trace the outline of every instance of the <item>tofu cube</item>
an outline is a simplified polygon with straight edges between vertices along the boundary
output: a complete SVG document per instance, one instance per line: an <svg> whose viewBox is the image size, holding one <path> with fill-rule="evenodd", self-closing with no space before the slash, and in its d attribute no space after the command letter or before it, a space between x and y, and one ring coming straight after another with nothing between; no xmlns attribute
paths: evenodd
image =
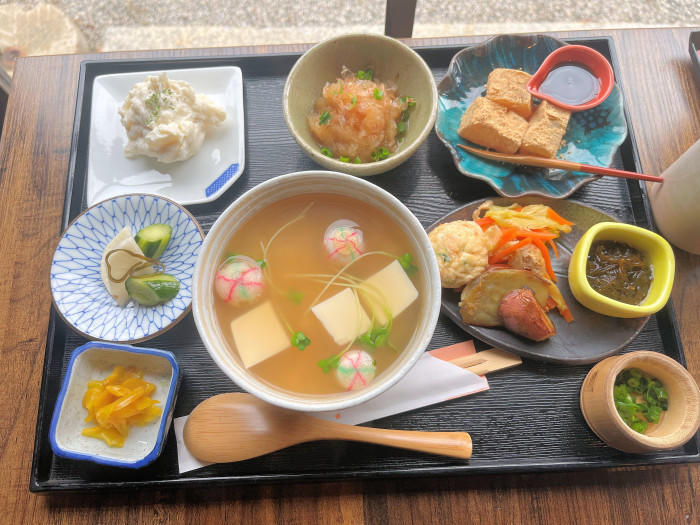
<svg viewBox="0 0 700 525"><path fill-rule="evenodd" d="M416 300L419 294L413 283L396 259L394 261L364 281L361 286L362 297L369 309L373 311L376 321L382 325L386 324L388 320L385 310L387 307L394 319Z"/></svg>
<svg viewBox="0 0 700 525"><path fill-rule="evenodd" d="M370 329L370 320L357 298L350 288L346 288L339 293L312 307L313 312L333 339L337 345L341 346L345 345Z"/></svg>
<svg viewBox="0 0 700 525"><path fill-rule="evenodd" d="M571 112L552 105L544 100L538 107L533 115L523 138L520 150L521 153L551 158L555 156L561 145L561 141L566 131Z"/></svg>
<svg viewBox="0 0 700 525"><path fill-rule="evenodd" d="M531 75L523 71L511 69L498 68L489 73L486 89L486 97L491 100L510 109L527 120L531 115L533 110L532 97L527 88L527 84L531 77Z"/></svg>
<svg viewBox="0 0 700 525"><path fill-rule="evenodd" d="M249 368L275 355L291 346L290 338L269 301L260 305L238 317L231 322L231 329L235 345L239 355L245 367Z"/></svg>
<svg viewBox="0 0 700 525"><path fill-rule="evenodd" d="M468 107L461 120L458 130L460 136L470 141L503 153L511 154L516 152L519 148L528 125L527 121L519 115L496 103L484 97L479 97Z"/></svg>

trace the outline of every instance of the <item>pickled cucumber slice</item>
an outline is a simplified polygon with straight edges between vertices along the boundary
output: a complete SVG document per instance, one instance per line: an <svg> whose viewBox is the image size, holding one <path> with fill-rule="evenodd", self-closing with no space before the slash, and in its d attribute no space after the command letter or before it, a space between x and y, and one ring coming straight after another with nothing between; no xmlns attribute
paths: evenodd
<svg viewBox="0 0 700 525"><path fill-rule="evenodd" d="M145 256L150 258L157 259L164 253L171 238L172 234L172 227L167 224L152 224L141 229L136 235L135 240Z"/></svg>
<svg viewBox="0 0 700 525"><path fill-rule="evenodd" d="M144 306L154 306L168 301L174 298L180 290L180 283L177 278L169 274L160 273L141 276L133 276L128 278L125 283L126 289L130 297L138 303Z"/></svg>

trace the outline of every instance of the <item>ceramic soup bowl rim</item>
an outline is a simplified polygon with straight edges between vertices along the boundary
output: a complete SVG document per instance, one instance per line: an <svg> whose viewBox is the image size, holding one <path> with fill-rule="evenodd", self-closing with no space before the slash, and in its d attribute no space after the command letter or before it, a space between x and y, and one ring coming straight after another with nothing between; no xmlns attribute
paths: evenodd
<svg viewBox="0 0 700 525"><path fill-rule="evenodd" d="M345 174L320 170L290 173L270 179L245 192L224 211L212 226L201 249L194 274L192 307L194 320L201 338L211 357L223 372L242 389L272 404L294 410L310 412L338 410L363 403L389 388L408 372L428 346L438 319L441 293L439 271L427 234L417 218L395 196L366 180ZM286 197L314 192L346 195L357 199L361 193L367 203L387 205L384 212L395 220L402 228L417 251L414 255L417 265L424 271L423 304L417 328L407 346L391 366L366 388L349 392L320 395L299 394L276 387L257 377L244 367L224 338L213 305L213 277L221 255L236 226L245 223L263 208ZM300 183L309 179L314 180L314 185L321 185L318 190L305 189Z"/></svg>

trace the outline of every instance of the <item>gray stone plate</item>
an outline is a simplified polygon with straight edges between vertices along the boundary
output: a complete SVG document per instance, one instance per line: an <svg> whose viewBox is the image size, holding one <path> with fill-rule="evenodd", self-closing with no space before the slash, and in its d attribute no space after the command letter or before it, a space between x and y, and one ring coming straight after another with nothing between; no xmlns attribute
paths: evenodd
<svg viewBox="0 0 700 525"><path fill-rule="evenodd" d="M586 364L596 362L620 351L636 337L650 317L627 319L608 317L589 310L575 300L568 285L568 267L570 258L576 244L586 230L599 222L618 221L613 217L593 208L571 200L558 200L539 197L521 197L516 200L507 198L491 198L498 205L508 205L515 202L523 205L541 203L548 205L563 217L575 223L570 233L562 235L556 242L559 250L559 258L552 258L552 265L558 280L557 285L574 316L574 321L568 324L556 311L549 313L557 332L555 336L543 342L534 342L507 331L503 328L493 328L470 325L463 322L459 310L460 291L443 288L442 311L464 331L489 344L532 359L569 364ZM428 233L442 223L458 220L471 220L473 212L486 198L465 205L445 215L427 228Z"/></svg>

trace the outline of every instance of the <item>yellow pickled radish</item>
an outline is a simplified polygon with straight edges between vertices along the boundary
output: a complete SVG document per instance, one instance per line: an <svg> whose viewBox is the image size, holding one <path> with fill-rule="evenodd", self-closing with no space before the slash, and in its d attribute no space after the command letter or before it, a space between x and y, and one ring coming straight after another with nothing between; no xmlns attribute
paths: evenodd
<svg viewBox="0 0 700 525"><path fill-rule="evenodd" d="M128 435L130 425L145 425L158 418L162 411L160 407L155 405L160 402L149 397L155 390L155 385L143 379L143 371L131 368L127 369L121 366L116 366L111 374L103 380L92 380L88 382L88 387L83 399L83 407L87 409L89 415L85 418L85 422L95 422L97 426L84 429L81 434L103 440L109 447L122 447Z"/></svg>

